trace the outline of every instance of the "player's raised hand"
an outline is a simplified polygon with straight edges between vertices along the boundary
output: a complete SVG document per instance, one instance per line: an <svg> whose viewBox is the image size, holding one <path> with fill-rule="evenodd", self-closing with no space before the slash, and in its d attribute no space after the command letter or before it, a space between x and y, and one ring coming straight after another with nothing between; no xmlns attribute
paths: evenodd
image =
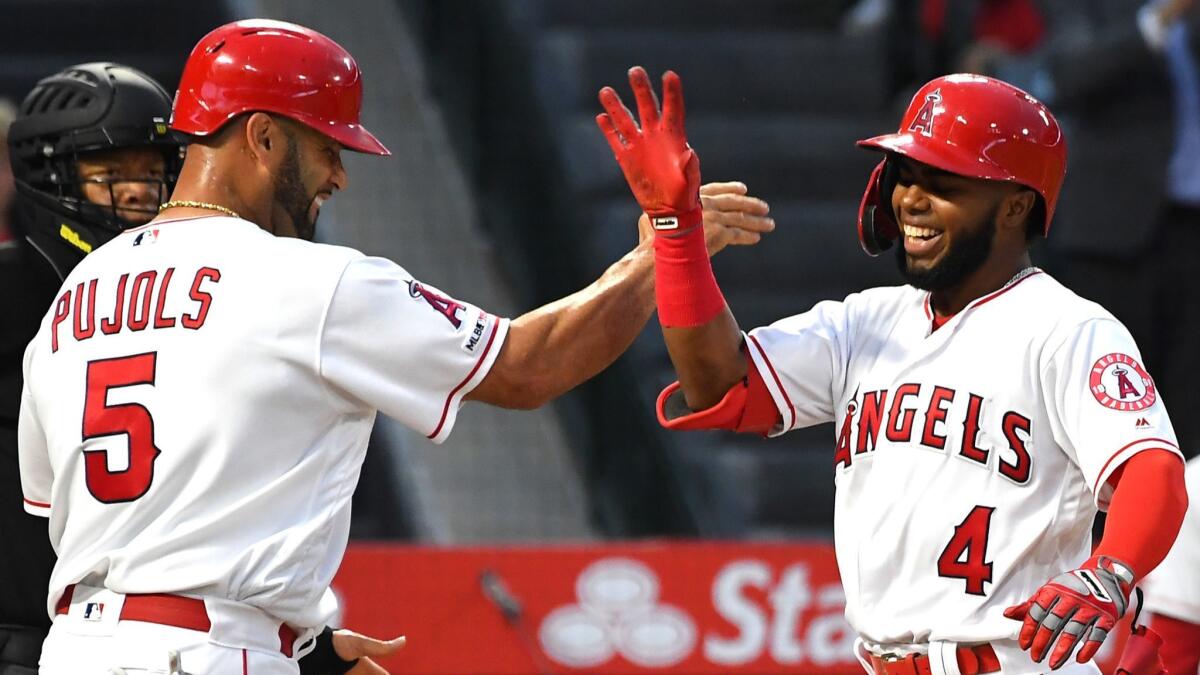
<svg viewBox="0 0 1200 675"><path fill-rule="evenodd" d="M629 69L629 81L636 100L641 126L637 124L613 88L607 86L599 91L599 100L605 111L596 118L638 202L656 230L685 230L700 223L700 174L698 157L688 145L684 125L684 105L680 77L671 70L663 75L663 106L660 114L658 101L645 70L639 66Z"/></svg>
<svg viewBox="0 0 1200 675"><path fill-rule="evenodd" d="M703 209L703 219L707 251L711 257L728 245L754 245L760 241L763 234L774 231L775 221L768 216L769 206L766 201L748 194L748 186L738 181L709 183L701 186L699 191ZM638 224L640 242L655 235L647 215L643 214Z"/></svg>
<svg viewBox="0 0 1200 675"><path fill-rule="evenodd" d="M347 672L347 675L387 675L387 671L373 661L371 657L378 658L390 656L405 646L406 638L402 636L385 641L373 638L345 629L340 629L333 632L332 640L334 651L344 661L358 660L357 664Z"/></svg>
<svg viewBox="0 0 1200 675"><path fill-rule="evenodd" d="M1093 657L1127 608L1133 581L1133 572L1126 565L1106 556L1093 556L1079 569L1061 574L1052 579L1024 603L1007 608L1004 613L1007 618L1023 621L1018 640L1020 648L1028 650L1033 661L1040 663L1049 656L1048 666L1056 670L1066 663L1077 643L1082 642L1076 658L1079 663L1085 663Z"/></svg>

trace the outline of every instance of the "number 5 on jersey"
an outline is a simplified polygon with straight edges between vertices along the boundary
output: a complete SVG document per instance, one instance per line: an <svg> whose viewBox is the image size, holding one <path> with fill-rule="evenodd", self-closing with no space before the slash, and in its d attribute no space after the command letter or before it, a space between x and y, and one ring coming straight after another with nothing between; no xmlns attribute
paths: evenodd
<svg viewBox="0 0 1200 675"><path fill-rule="evenodd" d="M966 583L966 593L974 595L985 595L984 583L992 581L992 563L985 560L986 556L991 516L995 507L975 506L959 526L955 526L953 535L939 557L937 563L939 576L943 577L964 579Z"/></svg>
<svg viewBox="0 0 1200 675"><path fill-rule="evenodd" d="M128 467L121 471L110 471L107 450L102 448L84 450L86 485L93 496L102 503L118 503L136 500L147 492L152 482L154 463L161 452L154 442L153 420L148 410L138 403L108 404L108 392L115 388L155 383L156 351L132 356L90 361L87 368L86 391L82 430L82 440L124 434L128 439Z"/></svg>

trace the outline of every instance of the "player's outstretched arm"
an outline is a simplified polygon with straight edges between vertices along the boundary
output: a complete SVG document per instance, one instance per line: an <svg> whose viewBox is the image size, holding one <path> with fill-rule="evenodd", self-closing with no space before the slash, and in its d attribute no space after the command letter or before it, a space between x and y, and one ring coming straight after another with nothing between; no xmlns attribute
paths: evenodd
<svg viewBox="0 0 1200 675"><path fill-rule="evenodd" d="M1056 670L1066 663L1077 646L1076 660L1083 664L1093 657L1129 607L1133 586L1165 558L1180 529L1187 506L1183 466L1179 456L1165 449L1151 449L1140 452L1125 462L1108 482L1115 484L1103 538L1091 557L1079 569L1065 572L1050 580L1024 603L1007 608L1003 615L1022 623L1018 643L1036 661Z"/></svg>
<svg viewBox="0 0 1200 675"><path fill-rule="evenodd" d="M700 411L718 402L747 372L738 326L717 286L705 249L703 233L699 230L700 184L699 160L686 141L682 87L679 76L670 70L663 75L663 104L661 110L646 72L638 66L629 70L629 81L634 94L641 124L640 128L611 86L603 88L598 96L605 111L596 118L633 192L657 233L654 242L656 301L665 340L689 408Z"/></svg>
<svg viewBox="0 0 1200 675"><path fill-rule="evenodd" d="M538 407L602 371L626 350L654 312L652 232L648 219L644 214L639 223L640 244L585 289L514 319L499 356L485 379L466 397L504 407L528 409ZM774 229L767 202L747 194L747 187L739 182L712 183L701 187L702 217L707 253L712 256L729 245L756 245L763 234Z"/></svg>

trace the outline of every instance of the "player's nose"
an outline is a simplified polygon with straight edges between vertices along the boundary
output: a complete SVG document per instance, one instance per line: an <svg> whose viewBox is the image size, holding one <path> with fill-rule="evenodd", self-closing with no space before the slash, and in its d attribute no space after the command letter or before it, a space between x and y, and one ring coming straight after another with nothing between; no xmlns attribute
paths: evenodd
<svg viewBox="0 0 1200 675"><path fill-rule="evenodd" d="M348 185L348 175L343 165L339 162L334 168L333 172L330 178L331 184L338 190L344 190Z"/></svg>
<svg viewBox="0 0 1200 675"><path fill-rule="evenodd" d="M139 181L120 182L116 187L116 199L118 206L145 206L152 205L157 206L159 196L154 186L147 182Z"/></svg>
<svg viewBox="0 0 1200 675"><path fill-rule="evenodd" d="M910 211L921 211L926 210L929 206L928 194L917 183L913 183L908 185L898 185L894 197L898 209Z"/></svg>

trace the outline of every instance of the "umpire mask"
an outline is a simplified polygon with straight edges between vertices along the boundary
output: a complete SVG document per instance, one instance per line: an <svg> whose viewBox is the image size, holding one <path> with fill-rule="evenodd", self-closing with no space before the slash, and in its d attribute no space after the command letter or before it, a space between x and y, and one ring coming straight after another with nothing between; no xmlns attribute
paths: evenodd
<svg viewBox="0 0 1200 675"><path fill-rule="evenodd" d="M64 278L82 257L123 230L149 220L173 189L181 163L182 144L168 129L172 100L163 87L140 70L114 63L100 62L75 65L40 81L22 103L8 134L10 158L17 191L17 223L31 246ZM163 172L133 176L80 175L80 160L130 148L148 148L163 155ZM140 204L118 204L117 193L135 183L143 195L148 188L149 198Z"/></svg>

